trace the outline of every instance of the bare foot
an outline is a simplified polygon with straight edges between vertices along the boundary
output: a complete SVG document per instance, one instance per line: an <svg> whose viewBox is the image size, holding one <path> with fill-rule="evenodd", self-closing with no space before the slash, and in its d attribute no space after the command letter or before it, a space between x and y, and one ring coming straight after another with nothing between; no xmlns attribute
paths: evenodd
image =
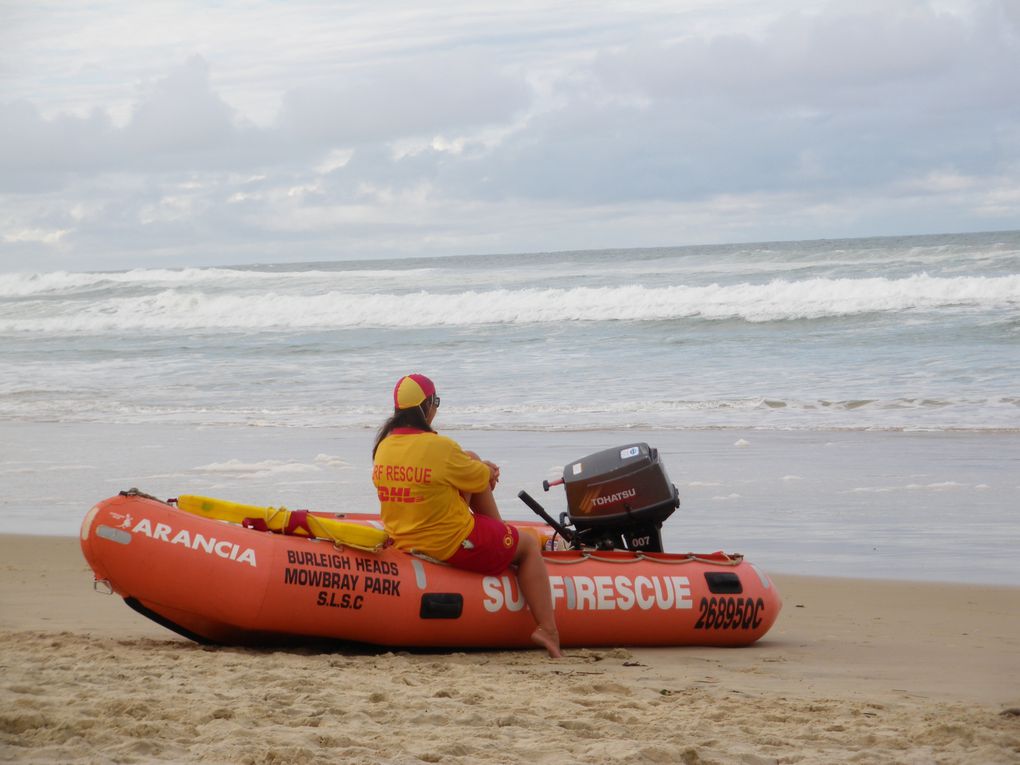
<svg viewBox="0 0 1020 765"><path fill-rule="evenodd" d="M531 635L531 640L537 645L546 649L551 658L562 658L563 655L560 649L558 632L550 632L538 626Z"/></svg>

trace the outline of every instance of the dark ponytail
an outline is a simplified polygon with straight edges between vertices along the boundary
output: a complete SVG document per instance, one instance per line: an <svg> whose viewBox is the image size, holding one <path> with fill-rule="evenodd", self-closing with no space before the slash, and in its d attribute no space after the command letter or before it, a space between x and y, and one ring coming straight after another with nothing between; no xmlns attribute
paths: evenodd
<svg viewBox="0 0 1020 765"><path fill-rule="evenodd" d="M373 459L380 444L395 428L412 428L427 432L434 432L427 421L425 413L431 402L431 398L424 401L421 405L404 409L397 409L391 417L384 422L376 436L372 452Z"/></svg>

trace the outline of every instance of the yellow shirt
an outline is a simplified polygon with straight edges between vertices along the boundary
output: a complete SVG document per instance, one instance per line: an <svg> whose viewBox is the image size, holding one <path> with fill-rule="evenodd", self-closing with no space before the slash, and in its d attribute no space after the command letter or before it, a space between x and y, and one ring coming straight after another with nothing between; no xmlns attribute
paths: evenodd
<svg viewBox="0 0 1020 765"><path fill-rule="evenodd" d="M446 560L454 554L474 528L474 518L460 492L471 494L489 489L490 470L487 465L468 456L454 440L438 434L402 428L395 430L380 443L375 455L373 477L380 501L382 522L398 549L420 552L440 560Z"/></svg>

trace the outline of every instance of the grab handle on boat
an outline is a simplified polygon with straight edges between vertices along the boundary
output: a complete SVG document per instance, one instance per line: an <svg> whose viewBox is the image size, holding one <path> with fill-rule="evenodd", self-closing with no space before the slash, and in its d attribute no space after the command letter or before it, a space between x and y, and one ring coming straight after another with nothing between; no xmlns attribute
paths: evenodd
<svg viewBox="0 0 1020 765"><path fill-rule="evenodd" d="M573 543L574 534L564 526L553 519L537 501L529 495L526 491L523 490L518 493L519 498L562 537L569 543Z"/></svg>

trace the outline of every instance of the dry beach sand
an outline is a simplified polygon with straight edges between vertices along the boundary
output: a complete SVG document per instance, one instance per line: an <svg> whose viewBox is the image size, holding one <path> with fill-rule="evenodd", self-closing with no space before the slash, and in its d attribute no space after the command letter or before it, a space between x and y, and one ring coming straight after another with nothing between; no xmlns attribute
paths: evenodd
<svg viewBox="0 0 1020 765"><path fill-rule="evenodd" d="M28 762L387 763L1020 763L1020 686L1020 588L776 576L786 606L775 628L759 645L740 649L648 649L570 650L565 661L551 661L537 651L426 653L344 647L261 650L199 647L139 617L115 597L95 593L75 538L4 536L0 538L0 761Z"/></svg>

